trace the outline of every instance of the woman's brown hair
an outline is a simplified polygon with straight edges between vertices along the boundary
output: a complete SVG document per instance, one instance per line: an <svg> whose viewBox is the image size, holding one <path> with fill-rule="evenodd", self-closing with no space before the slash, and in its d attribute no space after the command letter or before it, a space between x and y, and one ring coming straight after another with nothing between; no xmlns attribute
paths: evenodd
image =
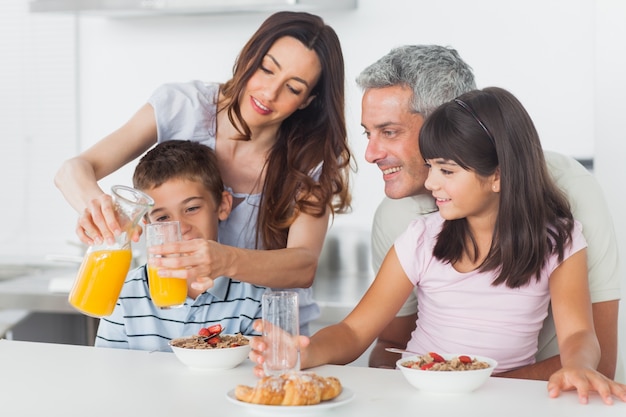
<svg viewBox="0 0 626 417"><path fill-rule="evenodd" d="M250 139L250 130L241 116L239 99L249 79L260 66L264 57L275 41L286 36L293 37L317 54L322 68L320 78L310 94L316 96L308 106L297 111L283 121L277 135L277 141L270 151L265 164L265 178L259 212L257 235L257 246L261 243L264 249L286 248L288 229L301 211L320 218L329 209L333 214L347 211L350 207L349 175L352 161L352 155L347 143L344 109L344 63L340 43L335 31L319 17L305 12L278 12L267 18L240 52L233 68L233 78L221 86L229 119L234 126L241 126L241 140Z"/></svg>

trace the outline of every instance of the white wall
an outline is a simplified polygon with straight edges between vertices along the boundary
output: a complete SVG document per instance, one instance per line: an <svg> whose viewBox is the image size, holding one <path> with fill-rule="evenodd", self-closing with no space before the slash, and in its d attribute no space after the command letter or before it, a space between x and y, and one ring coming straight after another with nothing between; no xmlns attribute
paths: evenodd
<svg viewBox="0 0 626 417"><path fill-rule="evenodd" d="M626 2L615 0L597 0L596 29L596 39L595 70L596 90L594 95L595 109L595 148L596 174L605 191L615 224L620 249L622 274L626 273L626 217L626 203L624 182L626 175L625 161L626 153L626 130L623 123L626 112L626 83L624 79L626 72L626 48L623 43L626 38ZM619 334L622 357L626 359L626 303L621 301ZM626 300L626 280L622 278L622 300Z"/></svg>
<svg viewBox="0 0 626 417"><path fill-rule="evenodd" d="M71 17L30 16L27 12L27 2L23 0L3 0L0 4L0 124L3 133L0 142L0 218L4 221L0 231L0 261L38 260L42 253L54 246L65 246L64 230L69 235L73 229L72 214L68 212L66 203L52 186L51 179L59 165L61 158L76 152L75 105L75 28Z"/></svg>

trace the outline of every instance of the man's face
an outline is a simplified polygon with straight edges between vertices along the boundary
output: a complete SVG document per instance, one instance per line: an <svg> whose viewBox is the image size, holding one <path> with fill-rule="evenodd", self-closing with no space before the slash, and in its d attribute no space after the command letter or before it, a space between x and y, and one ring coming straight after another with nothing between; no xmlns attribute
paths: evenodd
<svg viewBox="0 0 626 417"><path fill-rule="evenodd" d="M429 172L419 151L419 132L424 120L421 114L412 113L410 103L412 95L412 90L406 87L394 86L366 90L362 99L362 117L361 122L369 142L366 149L365 157L368 162L377 164L382 172L385 183L385 193L389 198L397 199L429 192L423 186Z"/></svg>

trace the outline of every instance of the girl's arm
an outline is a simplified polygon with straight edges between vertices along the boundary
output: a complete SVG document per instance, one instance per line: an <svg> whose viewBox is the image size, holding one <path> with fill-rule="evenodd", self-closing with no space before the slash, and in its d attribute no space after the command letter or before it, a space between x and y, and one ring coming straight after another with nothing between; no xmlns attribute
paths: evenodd
<svg viewBox="0 0 626 417"><path fill-rule="evenodd" d="M59 188L65 198L76 211L81 214L77 227L77 233L81 241L89 245L101 240L111 240L116 231L121 229L115 217L110 197L99 186L97 181L115 171L136 158L149 149L157 140L156 122L152 105L145 104L129 121L116 131L107 136L79 155L64 162L54 178L55 185Z"/></svg>
<svg viewBox="0 0 626 417"><path fill-rule="evenodd" d="M626 402L626 386L612 381L601 374L596 369L600 360L600 347L594 331L592 312L587 277L586 249L577 252L563 262L552 274L550 278L550 290L552 306L558 341L562 368L551 376L548 385L548 389L551 397L557 397L561 390L570 390L577 389L581 403L587 403L589 391L597 391L607 404L612 403L612 394Z"/></svg>
<svg viewBox="0 0 626 417"><path fill-rule="evenodd" d="M361 300L351 313L340 323L323 328L310 338L308 345L305 341L301 350L301 365L303 369L309 368L329 363L334 364L347 364L358 358L371 344L387 323L391 321L414 287L401 267L393 246L384 261L379 272L368 290ZM258 364L262 364L262 352L264 348L262 338L253 338L252 345L251 359ZM261 367L257 366L255 373L260 376L263 372ZM261 323L257 322L255 325L259 331Z"/></svg>

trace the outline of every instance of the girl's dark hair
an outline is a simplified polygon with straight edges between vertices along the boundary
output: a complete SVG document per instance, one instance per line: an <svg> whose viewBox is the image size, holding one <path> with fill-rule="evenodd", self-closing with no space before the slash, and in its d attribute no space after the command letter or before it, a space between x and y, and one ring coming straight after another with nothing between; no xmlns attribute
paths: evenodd
<svg viewBox="0 0 626 417"><path fill-rule="evenodd" d="M500 171L500 204L491 247L479 271L498 271L493 285L505 284L514 289L528 284L534 275L537 279L549 256L555 253L562 262L565 246L570 244L574 222L568 201L549 176L538 134L530 117L520 102L509 92L501 88L492 87L470 92L442 105L431 114L422 127L419 140L421 154L426 159L441 158L454 161L462 167L484 177ZM467 222L464 218L445 221L434 248L434 256L438 259L452 263L461 259L464 253L473 253L476 261L478 256L476 243L468 227ZM474 243L474 252L466 251L465 244L468 240Z"/></svg>
<svg viewBox="0 0 626 417"><path fill-rule="evenodd" d="M322 68L320 78L310 94L316 96L308 106L295 112L282 123L277 136L277 141L269 153L265 166L265 179L258 221L257 246L260 241L265 249L285 248L289 228L300 211L321 218L329 208L333 214L347 211L350 207L349 174L353 157L347 143L344 109L344 63L340 43L335 31L318 16L303 12L278 12L266 19L241 51L233 68L233 78L223 85L224 107L233 126L242 126L241 139L246 140L250 138L250 130L241 116L239 99L249 79L261 65L263 58L276 40L287 36L295 38L317 54ZM321 169L318 177L310 177L321 164Z"/></svg>
<svg viewBox="0 0 626 417"><path fill-rule="evenodd" d="M140 190L149 190L160 186L167 181L175 179L183 179L202 183L204 187L213 197L218 206L221 202L224 189L215 154L211 148L198 142L185 140L171 140L156 145L141 158L133 173L133 181L134 187Z"/></svg>

